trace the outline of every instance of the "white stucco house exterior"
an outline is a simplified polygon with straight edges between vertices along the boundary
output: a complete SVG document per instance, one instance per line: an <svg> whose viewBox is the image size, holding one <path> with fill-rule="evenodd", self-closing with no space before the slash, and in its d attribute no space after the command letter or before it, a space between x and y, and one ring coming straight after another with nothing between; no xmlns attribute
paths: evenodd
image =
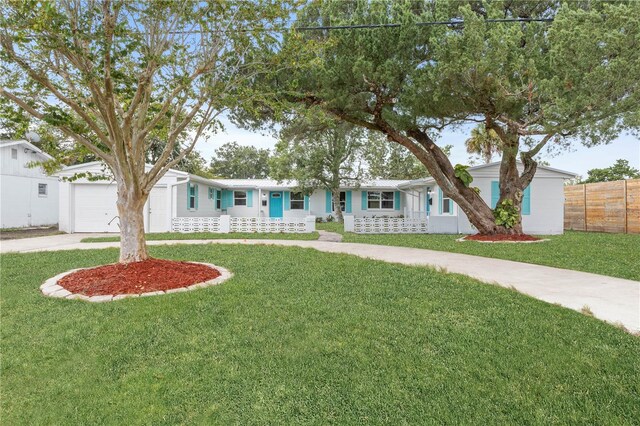
<svg viewBox="0 0 640 426"><path fill-rule="evenodd" d="M267 179L209 179L171 169L154 187L144 208L145 228L147 232L170 232L176 218L255 218L285 221L295 219L335 217L336 209L340 208L345 216L357 218L404 218L429 221L429 233L475 233L466 217L449 198L445 198L432 178L413 180L374 180L362 183L357 187L345 187L341 189L340 206L334 206L329 191L317 190L307 196L295 191L295 182L279 182ZM119 225L116 204L116 184L111 180L90 180L86 178L69 181L64 179L79 173L89 173L94 176L106 174L106 170L98 161L66 168L57 174L63 179L60 183L60 230L67 232L119 232ZM541 166L526 193L523 208L523 224L525 232L535 234L557 234L563 232L564 180L574 177L572 173ZM499 162L468 169L474 178L473 186L477 186L486 202L495 204L499 193L498 180Z"/></svg>
<svg viewBox="0 0 640 426"><path fill-rule="evenodd" d="M219 217L225 215L236 217L251 217L281 219L335 216L336 209L327 190L318 190L309 196L294 192L295 184L291 182L280 183L266 179L209 179L175 170L170 170L155 185L144 208L145 228L147 232L167 232L171 230L172 219L178 217ZM89 174L93 176L109 176L107 170L100 161L67 167L56 174L60 179L59 226L61 231L70 233L79 232L119 232L118 214L116 205L117 193L115 182L110 178L97 180L86 177L72 180L67 179L80 174ZM402 216L404 207L402 193L397 186L408 181L378 180L364 183L358 188L344 188L341 195L343 213L361 216Z"/></svg>
<svg viewBox="0 0 640 426"><path fill-rule="evenodd" d="M0 140L0 227L4 229L53 225L58 224L58 178L47 176L41 167L30 167L32 163L47 161L53 158L33 144L25 140Z"/></svg>
<svg viewBox="0 0 640 426"><path fill-rule="evenodd" d="M564 181L577 177L574 173L539 165L534 178L528 188L523 192L522 217L523 231L528 234L551 235L564 233ZM454 202L444 195L432 177L401 183L398 188L405 192L409 217L429 217L432 233L460 233L467 234L477 232L470 223L467 217ZM480 189L480 195L490 207L495 208L500 195L499 180L500 161L488 164L471 167L467 170L474 179L471 185ZM523 165L518 163L519 172L523 172Z"/></svg>

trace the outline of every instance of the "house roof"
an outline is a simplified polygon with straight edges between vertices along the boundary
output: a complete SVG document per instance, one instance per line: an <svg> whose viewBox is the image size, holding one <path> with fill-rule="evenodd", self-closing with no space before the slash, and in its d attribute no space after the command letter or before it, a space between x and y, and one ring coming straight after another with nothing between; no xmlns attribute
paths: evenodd
<svg viewBox="0 0 640 426"><path fill-rule="evenodd" d="M241 188L264 189L291 189L297 187L297 182L292 180L279 182L279 181L272 179L213 179L211 182L225 188ZM409 182L405 180L370 180L361 182L357 187L362 188L375 189L393 189L397 188L399 184ZM357 185L350 184L341 185L342 188L355 188Z"/></svg>
<svg viewBox="0 0 640 426"><path fill-rule="evenodd" d="M565 179L570 179L575 178L578 174L571 172L562 170L542 165L537 165L538 170L544 170ZM436 180L432 177L423 178L409 181L399 185L399 188L407 188L429 184L434 184ZM467 168L469 172L481 172L487 169L494 168L500 165L500 161L489 163ZM522 163L518 161L518 167L523 167Z"/></svg>
<svg viewBox="0 0 640 426"><path fill-rule="evenodd" d="M52 160L53 157L40 149L40 148L26 140L21 139L19 140L0 140L0 147L5 148L3 147L18 146L22 146L38 154L47 160Z"/></svg>

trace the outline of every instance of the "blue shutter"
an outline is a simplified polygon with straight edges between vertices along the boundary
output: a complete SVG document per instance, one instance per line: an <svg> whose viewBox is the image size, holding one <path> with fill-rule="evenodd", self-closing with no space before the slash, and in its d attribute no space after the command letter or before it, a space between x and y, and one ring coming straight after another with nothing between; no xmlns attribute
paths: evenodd
<svg viewBox="0 0 640 426"><path fill-rule="evenodd" d="M223 209L227 209L233 205L233 192L229 190L222 190L221 199L221 208Z"/></svg>
<svg viewBox="0 0 640 426"><path fill-rule="evenodd" d="M400 191L395 191L394 194L394 206L395 210L399 211L401 206L401 195Z"/></svg>
<svg viewBox="0 0 640 426"><path fill-rule="evenodd" d="M522 214L525 215L530 215L531 206L530 193L530 184L524 191L523 195L522 206Z"/></svg>
<svg viewBox="0 0 640 426"><path fill-rule="evenodd" d="M325 212L327 213L331 213L332 211L332 196L331 192L327 190L326 193L326 203Z"/></svg>
<svg viewBox="0 0 640 426"><path fill-rule="evenodd" d="M195 188L195 210L198 210L199 201L198 186L196 183Z"/></svg>
<svg viewBox="0 0 640 426"><path fill-rule="evenodd" d="M284 210L290 210L290 191L284 191Z"/></svg>
<svg viewBox="0 0 640 426"><path fill-rule="evenodd" d="M368 206L368 195L367 191L362 191L361 194L361 210L366 211Z"/></svg>
<svg viewBox="0 0 640 426"><path fill-rule="evenodd" d="M252 190L248 190L246 193L247 199L247 207L252 207L253 205L253 192Z"/></svg>
<svg viewBox="0 0 640 426"><path fill-rule="evenodd" d="M186 188L187 210L191 209L190 208L190 200L191 190L191 186L189 182L187 182L186 184Z"/></svg>
<svg viewBox="0 0 640 426"><path fill-rule="evenodd" d="M500 196L500 192L499 181L492 181L491 184L491 209L495 209L499 200Z"/></svg>
<svg viewBox="0 0 640 426"><path fill-rule="evenodd" d="M431 206L430 204L431 196L429 195L431 187L427 187L426 192L426 203L425 210L427 214L427 216L430 214Z"/></svg>
<svg viewBox="0 0 640 426"><path fill-rule="evenodd" d="M352 213L352 191L346 191L345 194L345 203L346 201L345 213Z"/></svg>
<svg viewBox="0 0 640 426"><path fill-rule="evenodd" d="M309 210L309 197L310 196L306 195L304 197L304 210L307 211Z"/></svg>
<svg viewBox="0 0 640 426"><path fill-rule="evenodd" d="M442 215L443 211L443 193L441 189L442 188L438 188L439 197L438 198L438 211L439 215Z"/></svg>

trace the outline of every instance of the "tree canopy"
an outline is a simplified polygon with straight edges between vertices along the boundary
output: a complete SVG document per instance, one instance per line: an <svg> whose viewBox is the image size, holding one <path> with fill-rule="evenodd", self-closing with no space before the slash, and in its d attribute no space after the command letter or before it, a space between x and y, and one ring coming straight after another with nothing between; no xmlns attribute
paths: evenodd
<svg viewBox="0 0 640 426"><path fill-rule="evenodd" d="M299 52L295 61L306 64L295 72L279 76L270 83L279 87L295 108L319 108L344 121L382 134L390 141L404 146L425 166L445 193L457 203L480 232L521 232L520 207L523 192L535 174L537 154L548 144L563 146L579 141L588 145L608 142L622 130L637 122L640 54L637 48L639 8L627 3L569 3L560 5L556 2L465 2L327 1L310 4L299 16L298 25L366 25L360 28L296 33L287 36L284 52ZM497 210L511 204L509 215L515 216L513 229L496 224L494 213L477 192L456 176L455 169L434 139L443 129L465 123L482 123L498 136L501 152L500 193ZM401 26L367 28L367 24L395 23ZM422 25L418 23L451 21L451 25ZM521 20L513 22L488 22L488 18ZM518 172L517 161L524 163L524 172Z"/></svg>
<svg viewBox="0 0 640 426"><path fill-rule="evenodd" d="M588 183L603 182L632 179L640 179L640 170L630 166L628 160L618 159L613 165L607 168L595 168L587 171L588 178L579 183Z"/></svg>
<svg viewBox="0 0 640 426"><path fill-rule="evenodd" d="M267 149L260 149L253 146L248 146L240 145L236 142L231 142L223 145L215 150L215 154L210 163L209 173L214 177L236 179L247 179L251 178L256 179L267 178L270 173L269 165L270 151Z"/></svg>
<svg viewBox="0 0 640 426"><path fill-rule="evenodd" d="M204 135L213 133L218 127L221 114L249 99L260 99L268 105L270 100L262 91L252 91L252 82L258 74L274 72L271 60L281 41L262 28L288 18L292 10L287 1L157 2L110 0L58 0L49 2L27 1L0 2L0 95L30 115L56 128L68 138L81 145L106 164L113 174L118 190L118 209L122 237L120 261L125 262L144 260L147 256L144 235L142 210L151 189L169 168L178 165ZM155 137L163 140L163 149L149 169L146 165L146 152Z"/></svg>

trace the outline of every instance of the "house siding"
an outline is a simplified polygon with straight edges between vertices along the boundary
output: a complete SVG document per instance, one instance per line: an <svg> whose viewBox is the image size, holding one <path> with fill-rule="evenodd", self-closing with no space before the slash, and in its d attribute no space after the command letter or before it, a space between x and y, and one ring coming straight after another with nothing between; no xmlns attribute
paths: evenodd
<svg viewBox="0 0 640 426"><path fill-rule="evenodd" d="M1 196L0 209L0 228L16 228L33 226L56 225L59 220L59 187L58 178L47 176L42 167L28 167L28 163L41 161L45 158L40 153L36 153L25 145L18 144L0 147L0 192ZM47 184L47 196L39 196L38 189L38 184ZM12 150L15 150L16 158L12 158Z"/></svg>

